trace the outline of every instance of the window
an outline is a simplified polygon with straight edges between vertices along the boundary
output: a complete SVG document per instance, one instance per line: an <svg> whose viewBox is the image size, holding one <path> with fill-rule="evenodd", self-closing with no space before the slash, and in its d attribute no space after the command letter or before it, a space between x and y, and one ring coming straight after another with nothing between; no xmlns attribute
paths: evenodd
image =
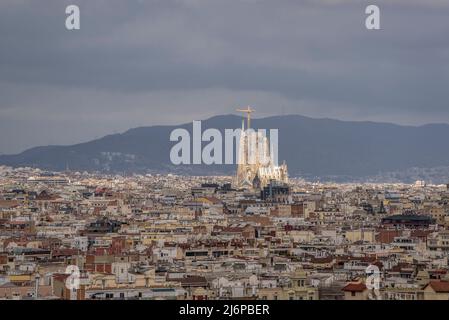
<svg viewBox="0 0 449 320"><path fill-rule="evenodd" d="M353 291L351 291L351 296L355 297L354 296L357 294Z"/></svg>

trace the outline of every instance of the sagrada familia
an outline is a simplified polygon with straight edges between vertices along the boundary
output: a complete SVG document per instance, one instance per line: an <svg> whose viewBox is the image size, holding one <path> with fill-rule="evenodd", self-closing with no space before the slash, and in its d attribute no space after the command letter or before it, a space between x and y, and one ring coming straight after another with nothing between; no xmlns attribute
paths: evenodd
<svg viewBox="0 0 449 320"><path fill-rule="evenodd" d="M270 143L267 137L261 132L250 130L250 123L251 113L255 111L249 107L246 109L238 109L237 111L247 113L247 129L244 128L244 119L242 119L242 129L239 144L239 158L236 179L236 185L241 188L254 189L260 189L266 186L273 181L280 183L288 183L288 176L287 165L285 162L279 166L274 163L273 154L273 148L270 149Z"/></svg>

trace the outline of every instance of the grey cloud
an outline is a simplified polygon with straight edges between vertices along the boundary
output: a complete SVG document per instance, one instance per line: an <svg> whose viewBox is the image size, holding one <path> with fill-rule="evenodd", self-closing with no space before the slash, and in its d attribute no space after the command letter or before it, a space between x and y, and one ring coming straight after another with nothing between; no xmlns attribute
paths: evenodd
<svg viewBox="0 0 449 320"><path fill-rule="evenodd" d="M376 1L382 9L382 31L367 31L364 27L364 11L367 1L226 0L169 0L129 1L121 0L19 1L5 0L0 3L0 134L4 137L15 136L15 141L0 139L0 152L16 152L36 144L71 143L139 125L182 122L211 115L233 112L236 105L254 104L259 116L284 112L323 117L419 124L426 122L449 122L448 93L449 76L448 3L440 0L420 1ZM69 32L64 29L65 6L74 3L81 7L81 31Z"/></svg>

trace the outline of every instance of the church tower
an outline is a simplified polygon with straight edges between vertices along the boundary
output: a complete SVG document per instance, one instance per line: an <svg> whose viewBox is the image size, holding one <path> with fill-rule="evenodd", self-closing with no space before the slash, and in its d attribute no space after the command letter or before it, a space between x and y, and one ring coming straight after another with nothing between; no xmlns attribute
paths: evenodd
<svg viewBox="0 0 449 320"><path fill-rule="evenodd" d="M275 165L273 162L269 140L262 132L256 131L250 127L251 123L251 115L255 110L248 106L247 109L237 109L237 111L247 114L247 127L245 130L244 121L242 117L242 126L239 144L239 159L237 168L236 183L238 187L249 189L257 189L262 188L270 183L271 180L287 183L288 181L287 165L285 163L280 166Z"/></svg>

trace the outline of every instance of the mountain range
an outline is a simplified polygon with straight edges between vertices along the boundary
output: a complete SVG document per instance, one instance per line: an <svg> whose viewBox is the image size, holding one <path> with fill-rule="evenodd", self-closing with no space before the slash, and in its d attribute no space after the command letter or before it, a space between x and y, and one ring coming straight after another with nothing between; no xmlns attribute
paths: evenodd
<svg viewBox="0 0 449 320"><path fill-rule="evenodd" d="M407 126L385 123L318 119L295 115L287 115L252 119L252 128L279 129L279 160L287 162L290 176L299 176L314 179L332 178L336 180L362 179L385 173L408 170L414 168L449 167L449 124L432 124L420 126ZM65 146L44 146L32 148L16 155L0 155L0 164L16 167L23 166L30 166L53 171L63 171L69 166L70 170L111 173L167 173L204 175L209 174L234 174L236 165L172 165L170 159L170 149L177 143L169 141L170 133L177 128L183 128L192 133L192 122L176 126L153 126L134 128L123 133L110 135L88 142ZM223 132L227 128L232 129L241 127L242 118L235 115L224 115L213 117L202 121L202 128L217 128Z"/></svg>

